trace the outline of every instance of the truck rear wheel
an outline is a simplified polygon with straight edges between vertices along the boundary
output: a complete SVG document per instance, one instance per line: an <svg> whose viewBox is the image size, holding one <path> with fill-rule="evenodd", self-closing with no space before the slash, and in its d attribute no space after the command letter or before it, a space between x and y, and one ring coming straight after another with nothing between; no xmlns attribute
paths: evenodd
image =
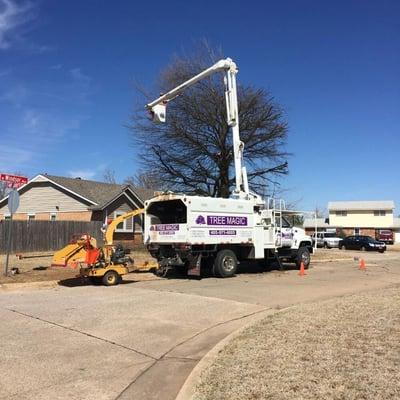
<svg viewBox="0 0 400 400"><path fill-rule="evenodd" d="M308 269L310 262L311 256L310 258L310 253L307 247L300 247L297 252L296 262L296 266L299 268L300 268L302 261L305 269Z"/></svg>
<svg viewBox="0 0 400 400"><path fill-rule="evenodd" d="M235 275L237 268L237 258L234 252L228 249L224 249L219 251L216 256L214 261L213 270L214 275L222 278L231 277Z"/></svg>

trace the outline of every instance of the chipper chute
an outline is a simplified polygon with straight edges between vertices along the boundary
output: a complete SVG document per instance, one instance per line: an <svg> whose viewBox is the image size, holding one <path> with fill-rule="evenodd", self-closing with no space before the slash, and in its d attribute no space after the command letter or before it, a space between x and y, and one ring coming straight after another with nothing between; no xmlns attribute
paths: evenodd
<svg viewBox="0 0 400 400"><path fill-rule="evenodd" d="M80 234L78 235L74 235L71 241L66 246L54 253L52 261L52 266L73 266L81 262L85 262L88 249L93 248L97 248L97 243L96 239L92 237L88 234Z"/></svg>

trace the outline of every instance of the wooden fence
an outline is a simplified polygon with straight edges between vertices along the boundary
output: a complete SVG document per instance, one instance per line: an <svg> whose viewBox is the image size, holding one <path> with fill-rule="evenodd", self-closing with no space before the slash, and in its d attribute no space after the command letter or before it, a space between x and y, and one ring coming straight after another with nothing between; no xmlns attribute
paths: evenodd
<svg viewBox="0 0 400 400"><path fill-rule="evenodd" d="M54 251L59 249L66 245L74 234L87 233L96 238L98 242L98 245L102 245L102 234L101 230L102 222L98 221L82 222L84 221L13 221L11 251L11 253L42 252L40 251ZM10 225L10 221L0 221L0 254L6 253L8 232Z"/></svg>

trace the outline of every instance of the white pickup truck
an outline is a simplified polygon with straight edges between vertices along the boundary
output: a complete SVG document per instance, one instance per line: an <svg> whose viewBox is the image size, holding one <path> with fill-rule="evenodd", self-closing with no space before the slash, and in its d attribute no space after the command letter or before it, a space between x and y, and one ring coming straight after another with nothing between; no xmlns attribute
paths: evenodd
<svg viewBox="0 0 400 400"><path fill-rule="evenodd" d="M332 248L338 248L339 246L339 242L342 238L339 238L335 232L317 232L317 234L314 233L311 235L312 239L314 245L315 243L315 239L317 242L317 247Z"/></svg>

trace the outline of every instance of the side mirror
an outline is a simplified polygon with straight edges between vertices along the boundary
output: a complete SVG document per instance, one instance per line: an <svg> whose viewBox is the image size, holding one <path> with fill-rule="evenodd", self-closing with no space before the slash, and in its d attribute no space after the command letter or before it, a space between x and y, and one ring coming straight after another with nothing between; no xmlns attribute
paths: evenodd
<svg viewBox="0 0 400 400"><path fill-rule="evenodd" d="M164 123L166 120L166 104L157 104L150 109L150 118L153 122L158 123Z"/></svg>

